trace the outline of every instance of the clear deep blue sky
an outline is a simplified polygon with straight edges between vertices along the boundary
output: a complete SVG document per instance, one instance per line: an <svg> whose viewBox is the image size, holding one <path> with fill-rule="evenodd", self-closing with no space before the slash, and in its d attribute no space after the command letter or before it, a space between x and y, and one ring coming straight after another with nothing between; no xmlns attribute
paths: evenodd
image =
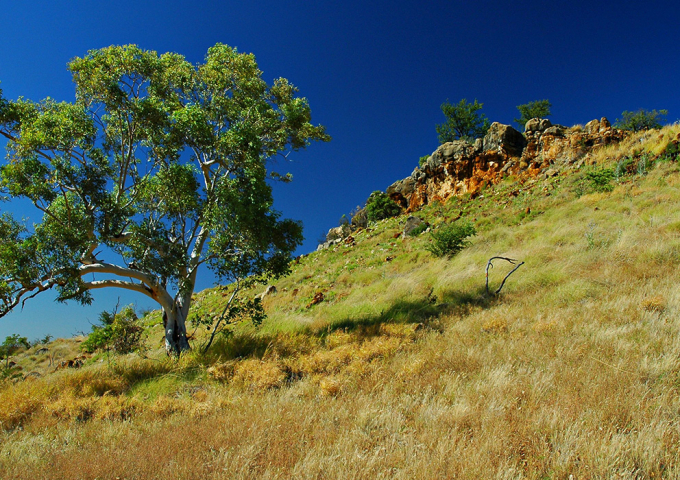
<svg viewBox="0 0 680 480"><path fill-rule="evenodd" d="M65 65L71 58L108 45L133 43L160 53L174 50L197 64L210 46L220 42L254 53L268 83L278 77L288 78L310 102L314 122L325 125L333 140L294 155L287 169L295 176L292 184L275 185L275 206L287 217L304 221L306 241L298 253L313 251L321 234L336 225L341 215L364 202L370 193L410 174L421 156L430 153L438 146L435 125L444 120L439 107L444 100L479 99L489 120L510 124L517 115L516 105L546 98L552 102L552 122L570 125L605 116L614 121L623 110L667 108L669 123L680 118L679 80L680 76L680 3L673 1L624 2L616 1L400 1L200 1L168 0L107 2L46 0L27 2L4 2L0 17L0 85L6 98L74 100L74 88ZM114 290L96 293L93 307L55 304L51 294L28 303L25 309L0 319L0 339L13 332L33 338L47 334L67 337L78 331L88 331L102 309L111 309L119 295L123 304L137 302L139 306L153 306L142 296ZM198 288L210 287L213 281L206 271ZM22 211L10 204L0 204L0 210Z"/></svg>

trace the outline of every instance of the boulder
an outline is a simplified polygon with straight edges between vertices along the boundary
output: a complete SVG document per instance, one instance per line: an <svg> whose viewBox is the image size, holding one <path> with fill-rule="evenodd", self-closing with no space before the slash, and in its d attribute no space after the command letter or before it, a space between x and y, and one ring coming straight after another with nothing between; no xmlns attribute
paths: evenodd
<svg viewBox="0 0 680 480"><path fill-rule="evenodd" d="M396 194L403 196L409 196L414 190L416 181L412 176L398 181L389 186L386 190L386 194L391 197Z"/></svg>
<svg viewBox="0 0 680 480"><path fill-rule="evenodd" d="M255 298L261 300L270 295L274 295L277 291L276 287L273 285L269 285L262 293L258 294Z"/></svg>
<svg viewBox="0 0 680 480"><path fill-rule="evenodd" d="M327 234L326 238L326 242L329 242L340 239L340 240L350 235L351 229L348 224L344 224L334 228L331 228Z"/></svg>
<svg viewBox="0 0 680 480"><path fill-rule="evenodd" d="M501 151L507 155L513 157L520 157L527 142L524 136L512 127L508 125L504 125L494 121L483 140L483 147L484 151Z"/></svg>
<svg viewBox="0 0 680 480"><path fill-rule="evenodd" d="M474 147L466 141L462 140L457 140L452 142L448 142L440 146L436 152L439 152L444 162L450 162L459 159L464 156L468 156L473 151Z"/></svg>
<svg viewBox="0 0 680 480"><path fill-rule="evenodd" d="M525 127L525 133L531 133L537 131L539 131L540 121L541 119L537 118L533 118L526 122Z"/></svg>
<svg viewBox="0 0 680 480"><path fill-rule="evenodd" d="M472 155L476 148L466 141L462 140L457 140L455 141L445 143L438 147L423 165L423 170L431 172L435 171L444 163L450 163Z"/></svg>
<svg viewBox="0 0 680 480"><path fill-rule="evenodd" d="M560 125L554 125L546 129L542 132L546 135L563 136L564 136L565 132L566 132L566 128Z"/></svg>
<svg viewBox="0 0 680 480"><path fill-rule="evenodd" d="M599 133L600 129L600 124L599 120L595 119L587 123L584 127L584 131L587 133L592 134Z"/></svg>
<svg viewBox="0 0 680 480"><path fill-rule="evenodd" d="M474 151L475 153L479 153L483 152L483 140L482 138L478 138L475 140L474 147Z"/></svg>
<svg viewBox="0 0 680 480"><path fill-rule="evenodd" d="M534 118L530 120L525 124L525 133L543 132L545 130L553 126L549 119Z"/></svg>
<svg viewBox="0 0 680 480"><path fill-rule="evenodd" d="M539 129L540 131L544 131L552 126L551 120L543 118L545 119L541 119L539 125Z"/></svg>
<svg viewBox="0 0 680 480"><path fill-rule="evenodd" d="M357 228L366 228L368 224L367 214L364 207L354 214L351 220L352 227Z"/></svg>
<svg viewBox="0 0 680 480"><path fill-rule="evenodd" d="M599 132L603 132L610 129L611 128L611 124L607 118L606 117L602 117L600 120L600 125Z"/></svg>
<svg viewBox="0 0 680 480"><path fill-rule="evenodd" d="M410 236L411 232L425 223L426 224L422 218L415 216L409 216L406 221L403 231L403 236Z"/></svg>
<svg viewBox="0 0 680 480"><path fill-rule="evenodd" d="M416 167L413 171L410 176L410 178L417 182L419 180L421 180L427 177L427 174L418 167Z"/></svg>

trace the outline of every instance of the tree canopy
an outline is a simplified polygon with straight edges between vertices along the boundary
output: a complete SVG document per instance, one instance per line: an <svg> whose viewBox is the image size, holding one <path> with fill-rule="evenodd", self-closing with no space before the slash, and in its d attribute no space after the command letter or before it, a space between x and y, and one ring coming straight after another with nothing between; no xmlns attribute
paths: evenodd
<svg viewBox="0 0 680 480"><path fill-rule="evenodd" d="M478 138L484 137L490 126L489 121L485 115L479 112L484 106L475 99L474 103L468 103L466 99L462 99L458 104L451 104L447 99L440 107L446 118L446 122L435 126L438 134L438 139L441 144L459 139L472 141Z"/></svg>
<svg viewBox="0 0 680 480"><path fill-rule="evenodd" d="M533 101L529 102L529 103L517 106L517 108L520 114L520 118L516 118L514 121L519 125L521 131L523 131L525 126L528 121L534 118L545 118L551 115L550 109L552 105L546 98L545 100Z"/></svg>
<svg viewBox="0 0 680 480"><path fill-rule="evenodd" d="M615 127L623 130L636 131L652 129L657 129L662 127L662 122L665 121L668 111L663 109L658 111L656 110L648 111L644 109L640 109L634 112L626 111L622 112L622 118L617 120L614 125Z"/></svg>
<svg viewBox="0 0 680 480"><path fill-rule="evenodd" d="M270 86L263 80L253 54L243 54L228 45L218 44L208 50L204 63L194 66L177 53L158 54L132 45L95 49L67 64L75 82L76 102L58 102L49 98L36 102L21 98L13 102L0 97L0 132L8 141L7 161L0 168L0 196L29 199L42 214L42 220L31 227L3 212L0 216L0 317L38 293L55 288L60 301L92 302L91 290L113 286L139 292L155 300L163 309L167 350L178 352L188 348L185 325L199 268L205 264L222 280L237 283L252 276L276 276L286 273L292 252L302 242L301 223L283 218L273 207L271 179L289 180L289 176L267 170L271 158L305 148L313 141L330 140L323 126L313 126L307 99L296 96L297 89L285 79L278 79Z"/></svg>

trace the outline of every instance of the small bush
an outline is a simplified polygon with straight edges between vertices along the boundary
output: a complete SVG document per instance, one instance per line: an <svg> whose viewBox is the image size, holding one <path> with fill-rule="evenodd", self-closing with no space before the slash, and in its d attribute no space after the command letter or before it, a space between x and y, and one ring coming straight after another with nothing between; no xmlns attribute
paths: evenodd
<svg viewBox="0 0 680 480"><path fill-rule="evenodd" d="M646 154L641 156L638 162L637 167L637 174L643 176L647 174L651 166L651 160L649 155L647 154Z"/></svg>
<svg viewBox="0 0 680 480"><path fill-rule="evenodd" d="M441 227L438 231L432 232L431 236L433 241L425 248L437 257L447 256L452 257L471 243L466 238L476 235L476 231L474 227L471 223L462 223L458 224L451 224Z"/></svg>
<svg viewBox="0 0 680 480"><path fill-rule="evenodd" d="M17 334L12 334L14 335L7 336L4 341L0 346L0 358L4 358L10 355L23 348L25 349L30 348L30 343L26 337L22 337Z"/></svg>
<svg viewBox="0 0 680 480"><path fill-rule="evenodd" d="M422 168L425 164L430 156L431 155L424 155L426 156L421 156L419 160L419 167Z"/></svg>
<svg viewBox="0 0 680 480"><path fill-rule="evenodd" d="M586 178L592 190L603 193L607 192L611 192L614 188L611 182L614 178L614 171L610 169L601 169L599 170L593 171L586 173Z"/></svg>
<svg viewBox="0 0 680 480"><path fill-rule="evenodd" d="M626 175L632 173L634 166L634 160L630 157L625 157L619 160L614 171L614 176L617 180Z"/></svg>
<svg viewBox="0 0 680 480"><path fill-rule="evenodd" d="M659 160L664 161L677 161L680 157L680 145L675 141L670 143L669 143L664 152L660 155Z"/></svg>
<svg viewBox="0 0 680 480"><path fill-rule="evenodd" d="M401 213L401 208L386 194L380 191L374 191L369 197L366 204L365 210L368 221L376 221L396 216Z"/></svg>
<svg viewBox="0 0 680 480"><path fill-rule="evenodd" d="M143 327L139 324L138 319L133 307L129 305L118 314L115 310L111 312L105 311L100 314L99 319L102 326L93 326L92 332L82 344L82 349L90 353L99 350L111 350L117 353L129 353L140 348L142 341Z"/></svg>

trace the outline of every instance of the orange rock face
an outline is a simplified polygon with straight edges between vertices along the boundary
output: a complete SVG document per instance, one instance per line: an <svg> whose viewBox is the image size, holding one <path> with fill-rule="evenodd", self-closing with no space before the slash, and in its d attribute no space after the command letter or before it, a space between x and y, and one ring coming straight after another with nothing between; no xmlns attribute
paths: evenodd
<svg viewBox="0 0 680 480"><path fill-rule="evenodd" d="M485 185L496 184L506 176L513 175L519 179L537 177L550 168L560 170L578 162L595 147L621 141L626 133L612 128L604 117L601 121L589 122L587 131L573 130L557 125L542 130L526 132L526 143L518 157L517 138L518 132L507 126L497 126L496 131L508 132L513 142L512 148L506 148L497 136L491 141L477 142L475 146L463 141L450 142L442 145L432 154L421 168L416 168L410 177L397 181L388 188L386 193L407 212L413 212L434 201L443 202L453 195L471 194L474 198ZM479 145L494 145L493 150L485 150Z"/></svg>

